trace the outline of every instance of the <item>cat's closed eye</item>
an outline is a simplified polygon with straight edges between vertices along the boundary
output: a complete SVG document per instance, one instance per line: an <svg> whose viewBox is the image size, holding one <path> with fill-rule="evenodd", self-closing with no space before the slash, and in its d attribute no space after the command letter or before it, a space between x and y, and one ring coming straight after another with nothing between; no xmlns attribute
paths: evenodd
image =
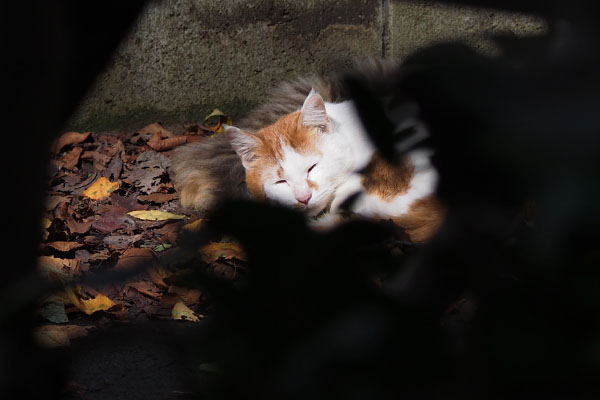
<svg viewBox="0 0 600 400"><path fill-rule="evenodd" d="M274 183L276 184L280 184L287 183L287 181L285 180L280 180Z"/></svg>
<svg viewBox="0 0 600 400"><path fill-rule="evenodd" d="M309 173L314 169L317 164L316 162L315 164L314 164L308 169L307 174L311 174Z"/></svg>

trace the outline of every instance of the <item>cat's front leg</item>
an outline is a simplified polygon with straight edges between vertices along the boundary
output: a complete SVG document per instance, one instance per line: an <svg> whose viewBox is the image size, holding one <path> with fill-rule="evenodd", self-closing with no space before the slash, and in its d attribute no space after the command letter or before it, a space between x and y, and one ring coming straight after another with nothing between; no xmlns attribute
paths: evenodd
<svg viewBox="0 0 600 400"><path fill-rule="evenodd" d="M364 187L362 183L362 176L359 174L352 174L344 183L339 186L335 193L335 196L330 207L330 213L340 213L346 211L355 212L355 203L360 201L360 197L364 194ZM345 203L353 197L354 197L352 204L347 204Z"/></svg>

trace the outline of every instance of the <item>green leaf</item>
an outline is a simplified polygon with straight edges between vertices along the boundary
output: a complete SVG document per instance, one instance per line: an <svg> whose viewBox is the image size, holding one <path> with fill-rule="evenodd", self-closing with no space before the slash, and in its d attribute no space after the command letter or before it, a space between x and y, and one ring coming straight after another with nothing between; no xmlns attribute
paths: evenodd
<svg viewBox="0 0 600 400"><path fill-rule="evenodd" d="M156 252L161 252L168 249L172 247L172 245L167 243L161 243L160 245L156 246L153 250Z"/></svg>

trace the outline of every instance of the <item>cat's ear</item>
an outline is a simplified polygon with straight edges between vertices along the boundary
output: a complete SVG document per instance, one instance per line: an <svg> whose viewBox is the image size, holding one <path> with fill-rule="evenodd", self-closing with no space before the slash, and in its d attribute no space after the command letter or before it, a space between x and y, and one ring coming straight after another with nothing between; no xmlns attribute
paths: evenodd
<svg viewBox="0 0 600 400"><path fill-rule="evenodd" d="M244 132L238 128L233 126L224 125L224 129L223 133L227 138L232 147L239 156L244 167L248 169L256 158L256 151L259 145L259 139L254 135Z"/></svg>
<svg viewBox="0 0 600 400"><path fill-rule="evenodd" d="M326 112L325 104L323 99L313 88L307 96L301 109L301 117L302 125L309 128L318 128L324 132L331 132L331 122Z"/></svg>

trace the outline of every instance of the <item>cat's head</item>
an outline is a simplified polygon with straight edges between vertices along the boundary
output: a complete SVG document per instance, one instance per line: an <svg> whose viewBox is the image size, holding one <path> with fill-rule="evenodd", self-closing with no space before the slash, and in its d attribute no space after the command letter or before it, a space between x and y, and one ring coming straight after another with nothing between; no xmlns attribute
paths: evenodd
<svg viewBox="0 0 600 400"><path fill-rule="evenodd" d="M318 93L311 91L300 110L284 116L272 125L266 127L255 133L250 133L229 125L224 132L234 149L240 157L246 171L246 179L249 190L257 199L267 199L286 206L300 209L311 215L315 215L327 207L331 201L339 179L334 157L328 157L327 137L331 132L331 122L326 112L324 101Z"/></svg>

